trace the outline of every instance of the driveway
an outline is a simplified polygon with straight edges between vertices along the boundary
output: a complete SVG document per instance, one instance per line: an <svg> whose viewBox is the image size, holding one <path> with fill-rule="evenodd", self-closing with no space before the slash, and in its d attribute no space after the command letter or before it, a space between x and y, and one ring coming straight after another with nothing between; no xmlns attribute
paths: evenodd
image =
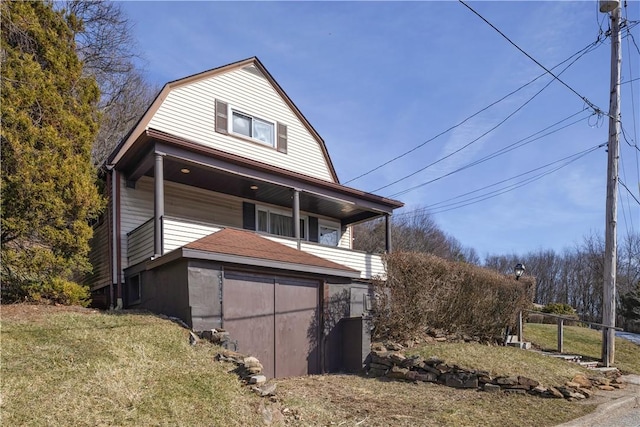
<svg viewBox="0 0 640 427"><path fill-rule="evenodd" d="M617 337L625 339L635 343L636 344L640 345L640 334L636 334L628 332L617 331L616 334Z"/></svg>

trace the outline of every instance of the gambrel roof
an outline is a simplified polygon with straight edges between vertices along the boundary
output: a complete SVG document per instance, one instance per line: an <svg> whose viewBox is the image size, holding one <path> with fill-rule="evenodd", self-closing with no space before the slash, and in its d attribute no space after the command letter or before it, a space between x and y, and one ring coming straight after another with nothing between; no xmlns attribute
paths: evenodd
<svg viewBox="0 0 640 427"><path fill-rule="evenodd" d="M238 70L254 67L267 81L317 143L326 163L329 175L333 182L340 183L324 141L302 113L271 75L257 57L252 57L247 59L196 74L167 83L156 97L143 116L129 133L112 152L106 163L114 165L118 163L125 154L146 131L153 128L151 124L154 117L168 97L174 92L189 85ZM166 131L162 129L155 129L162 131Z"/></svg>

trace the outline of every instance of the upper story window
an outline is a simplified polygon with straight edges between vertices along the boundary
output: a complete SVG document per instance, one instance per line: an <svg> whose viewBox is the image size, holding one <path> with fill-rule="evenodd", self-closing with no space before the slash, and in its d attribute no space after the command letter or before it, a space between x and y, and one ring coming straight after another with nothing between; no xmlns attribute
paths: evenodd
<svg viewBox="0 0 640 427"><path fill-rule="evenodd" d="M256 117L234 108L223 100L215 99L215 131L222 134L234 135L238 135L249 138L267 146L275 148L278 152L286 154L288 150L288 138L287 125L282 123L268 120L262 118Z"/></svg>
<svg viewBox="0 0 640 427"><path fill-rule="evenodd" d="M274 145L274 123L234 110L232 110L232 132L238 134L252 138L273 147Z"/></svg>

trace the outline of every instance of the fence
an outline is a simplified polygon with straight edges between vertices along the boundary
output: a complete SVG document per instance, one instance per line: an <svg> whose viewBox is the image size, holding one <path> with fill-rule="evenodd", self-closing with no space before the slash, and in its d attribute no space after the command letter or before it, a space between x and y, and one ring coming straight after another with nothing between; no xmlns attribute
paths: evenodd
<svg viewBox="0 0 640 427"><path fill-rule="evenodd" d="M519 312L518 321L518 339L520 342L524 342L523 331L523 311L525 312L539 314L548 317L556 318L557 322L557 350L559 353L563 353L564 323L565 320L569 321L578 322L591 326L595 326L604 329L611 329L621 331L624 329L618 327L606 325L599 323L585 321L581 321L574 318L531 310L524 310Z"/></svg>

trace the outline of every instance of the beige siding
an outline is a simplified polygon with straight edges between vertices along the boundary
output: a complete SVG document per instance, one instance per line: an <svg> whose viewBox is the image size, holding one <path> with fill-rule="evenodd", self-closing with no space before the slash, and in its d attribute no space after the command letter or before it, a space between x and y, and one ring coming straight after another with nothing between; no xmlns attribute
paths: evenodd
<svg viewBox="0 0 640 427"><path fill-rule="evenodd" d="M186 221L179 219L166 217L163 222L164 236L163 242L164 244L164 254L204 237L221 230L222 228L199 222L190 221Z"/></svg>
<svg viewBox="0 0 640 427"><path fill-rule="evenodd" d="M386 276L385 270L381 255L377 254L373 254L336 247L324 246L316 243L302 242L300 250L359 271L361 279L370 279L378 277L385 278ZM297 249L296 240L274 236L263 235L267 238L292 248Z"/></svg>
<svg viewBox="0 0 640 427"><path fill-rule="evenodd" d="M90 247L89 260L92 266L92 272L84 278L83 283L88 285L93 289L95 289L111 283L110 260L109 237L109 223L110 217L105 213L103 222L94 228L93 236L90 242Z"/></svg>
<svg viewBox="0 0 640 427"><path fill-rule="evenodd" d="M352 228L351 226L347 226L345 231L343 232L338 245L340 248L351 249L352 249Z"/></svg>
<svg viewBox="0 0 640 427"><path fill-rule="evenodd" d="M253 71L239 69L198 81L173 89L168 95L149 123L149 127L162 131L214 148L293 171L325 180L332 181L330 170L322 151L321 146L265 78L253 67ZM288 141L288 152L285 154L259 143L215 132L215 99L219 99L248 114L287 125Z"/></svg>
<svg viewBox="0 0 640 427"><path fill-rule="evenodd" d="M165 182L165 217L179 218L183 220L190 221L194 224L201 223L207 224L207 226L242 227L242 199L224 195L201 189L180 184ZM133 265L133 258L137 259L138 255L128 254L128 248L127 235L153 217L154 213L153 204L154 183L152 178L143 177L137 182L135 190L121 184L121 223L123 263L123 268ZM164 246L175 249L174 245L187 238L192 231L186 229L184 238L166 241Z"/></svg>
<svg viewBox="0 0 640 427"><path fill-rule="evenodd" d="M138 263L151 258L154 254L154 223L152 218L131 232L127 236L128 254L128 265L134 265Z"/></svg>

